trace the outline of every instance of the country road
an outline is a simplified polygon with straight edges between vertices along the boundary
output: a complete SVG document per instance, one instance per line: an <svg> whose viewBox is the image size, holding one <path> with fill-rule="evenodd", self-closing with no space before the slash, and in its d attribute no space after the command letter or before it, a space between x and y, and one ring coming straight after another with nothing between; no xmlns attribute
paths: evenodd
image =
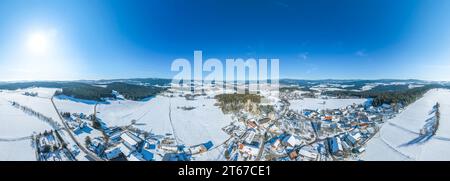
<svg viewBox="0 0 450 181"><path fill-rule="evenodd" d="M69 129L67 124L62 117L55 104L53 98L54 100L54 96L52 96L51 99L52 104L54 108L57 113L59 118L63 124L68 133L71 138L84 153L88 156L96 161L104 161L104 160L100 158L96 155L91 152L85 148L83 144L79 143L77 139L75 137L70 129Z"/></svg>

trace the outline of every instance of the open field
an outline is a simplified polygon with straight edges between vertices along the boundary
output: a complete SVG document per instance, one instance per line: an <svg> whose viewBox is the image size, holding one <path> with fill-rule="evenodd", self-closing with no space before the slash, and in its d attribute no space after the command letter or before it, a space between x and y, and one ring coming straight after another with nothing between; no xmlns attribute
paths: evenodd
<svg viewBox="0 0 450 181"><path fill-rule="evenodd" d="M362 159L367 160L450 160L450 155L447 153L450 148L450 90L442 89L432 89L424 95L425 96L409 106L402 112L394 118L385 123L377 135L375 135L373 139L368 142L366 153L363 154ZM435 136L427 137L419 135L420 130L424 125L426 120L432 117L431 110L437 101L441 105L440 107L441 117L439 126Z"/></svg>

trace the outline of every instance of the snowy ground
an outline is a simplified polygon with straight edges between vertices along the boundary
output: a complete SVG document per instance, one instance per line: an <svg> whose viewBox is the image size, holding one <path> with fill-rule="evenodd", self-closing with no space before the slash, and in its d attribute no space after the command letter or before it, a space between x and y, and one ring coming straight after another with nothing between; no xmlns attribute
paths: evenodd
<svg viewBox="0 0 450 181"><path fill-rule="evenodd" d="M362 156L362 160L450 160L450 154L448 154L448 150L450 150L450 90L438 89L433 89L426 93L423 98L410 105L401 113L383 125L379 133L376 135L368 142L366 151ZM433 116L428 114L437 101L440 103L441 118L439 127L436 135L430 138L421 139L419 134L420 130L424 125L426 120Z"/></svg>
<svg viewBox="0 0 450 181"><path fill-rule="evenodd" d="M4 142L0 141L0 161L36 161L36 157L35 150L32 146L31 139L27 139L27 140L8 142Z"/></svg>
<svg viewBox="0 0 450 181"><path fill-rule="evenodd" d="M14 107L0 95L0 138L16 138L20 137L29 136L34 132L39 132L50 129L52 128L47 124L37 118L27 114L20 110Z"/></svg>
<svg viewBox="0 0 450 181"><path fill-rule="evenodd" d="M232 119L230 115L224 115L218 106L214 106L217 100L204 97L197 97L196 100L187 100L183 97L172 97L157 96L147 101L131 101L127 100L111 101L110 104L99 104L97 108L98 114L96 115L110 126L116 125L121 126L130 124L131 120L135 119L140 124L139 128L153 132L153 133L163 135L167 133L172 134L174 133L179 143L184 144L188 146L195 145L206 142L210 140L216 145L220 144L230 137L221 129L230 123ZM180 108L183 107L196 107L192 110L184 110ZM171 116L172 122L170 121Z"/></svg>
<svg viewBox="0 0 450 181"><path fill-rule="evenodd" d="M78 99L66 97L67 96L56 96L54 100L56 107L57 105L58 110L63 112L78 113L82 113L86 115L94 114L93 113L94 111L95 101L88 102L86 101L81 101L83 100L78 101Z"/></svg>
<svg viewBox="0 0 450 181"><path fill-rule="evenodd" d="M300 111L304 109L314 109L312 110L321 109L333 109L342 108L353 104L353 103L357 104L361 104L367 101L367 99L330 99L310 98L305 98L301 100L296 100L290 101L291 105L290 106L291 109L298 111Z"/></svg>
<svg viewBox="0 0 450 181"><path fill-rule="evenodd" d="M59 89L45 88L29 88L31 89L27 89L12 91L4 91L0 92L0 97L4 100L11 101L15 101L22 105L22 106L26 106L48 117L54 118L52 119L60 122L58 115L53 106L51 102L51 98L54 93L54 92ZM27 92L25 91L32 92L38 92L38 96L34 97L22 95L22 93Z"/></svg>
<svg viewBox="0 0 450 181"><path fill-rule="evenodd" d="M16 141L2 141L3 138L8 140L30 136L35 132L37 133L52 129L51 126L35 117L27 114L11 105L10 101L15 101L20 103L20 104L29 106L33 109L40 111L44 111L44 114L53 111L47 105L51 106L50 100L46 97L51 96L50 89L42 89L34 88L31 90L27 90L27 91L40 93L38 97L32 97L21 95L25 90L15 91L4 91L0 92L0 160L36 160L34 148L31 145L31 139Z"/></svg>

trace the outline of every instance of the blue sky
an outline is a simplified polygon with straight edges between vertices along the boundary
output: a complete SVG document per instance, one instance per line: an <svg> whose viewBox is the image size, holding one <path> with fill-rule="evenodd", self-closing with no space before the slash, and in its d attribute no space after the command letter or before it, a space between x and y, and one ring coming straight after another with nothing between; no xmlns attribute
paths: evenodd
<svg viewBox="0 0 450 181"><path fill-rule="evenodd" d="M170 65L175 58L185 58L193 60L193 50L202 50L204 58L280 58L280 77L285 78L310 79L346 79L413 78L431 80L450 80L450 1L442 0L395 0L364 0L360 1L350 0L331 1L319 0L299 1L279 0L250 0L204 1L200 0L184 1L180 0L140 1L57 0L53 1L13 0L1 0L0 8L0 80L30 80L34 79L51 80L97 79L144 77L164 77L169 78L175 74L170 71Z"/></svg>

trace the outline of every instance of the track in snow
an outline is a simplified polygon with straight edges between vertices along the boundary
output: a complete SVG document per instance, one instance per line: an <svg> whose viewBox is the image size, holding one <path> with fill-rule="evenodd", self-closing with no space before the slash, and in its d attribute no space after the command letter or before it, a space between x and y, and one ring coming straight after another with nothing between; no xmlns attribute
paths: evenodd
<svg viewBox="0 0 450 181"><path fill-rule="evenodd" d="M0 142L9 142L20 141L27 140L32 138L32 136L25 136L27 137L12 138L0 138Z"/></svg>

